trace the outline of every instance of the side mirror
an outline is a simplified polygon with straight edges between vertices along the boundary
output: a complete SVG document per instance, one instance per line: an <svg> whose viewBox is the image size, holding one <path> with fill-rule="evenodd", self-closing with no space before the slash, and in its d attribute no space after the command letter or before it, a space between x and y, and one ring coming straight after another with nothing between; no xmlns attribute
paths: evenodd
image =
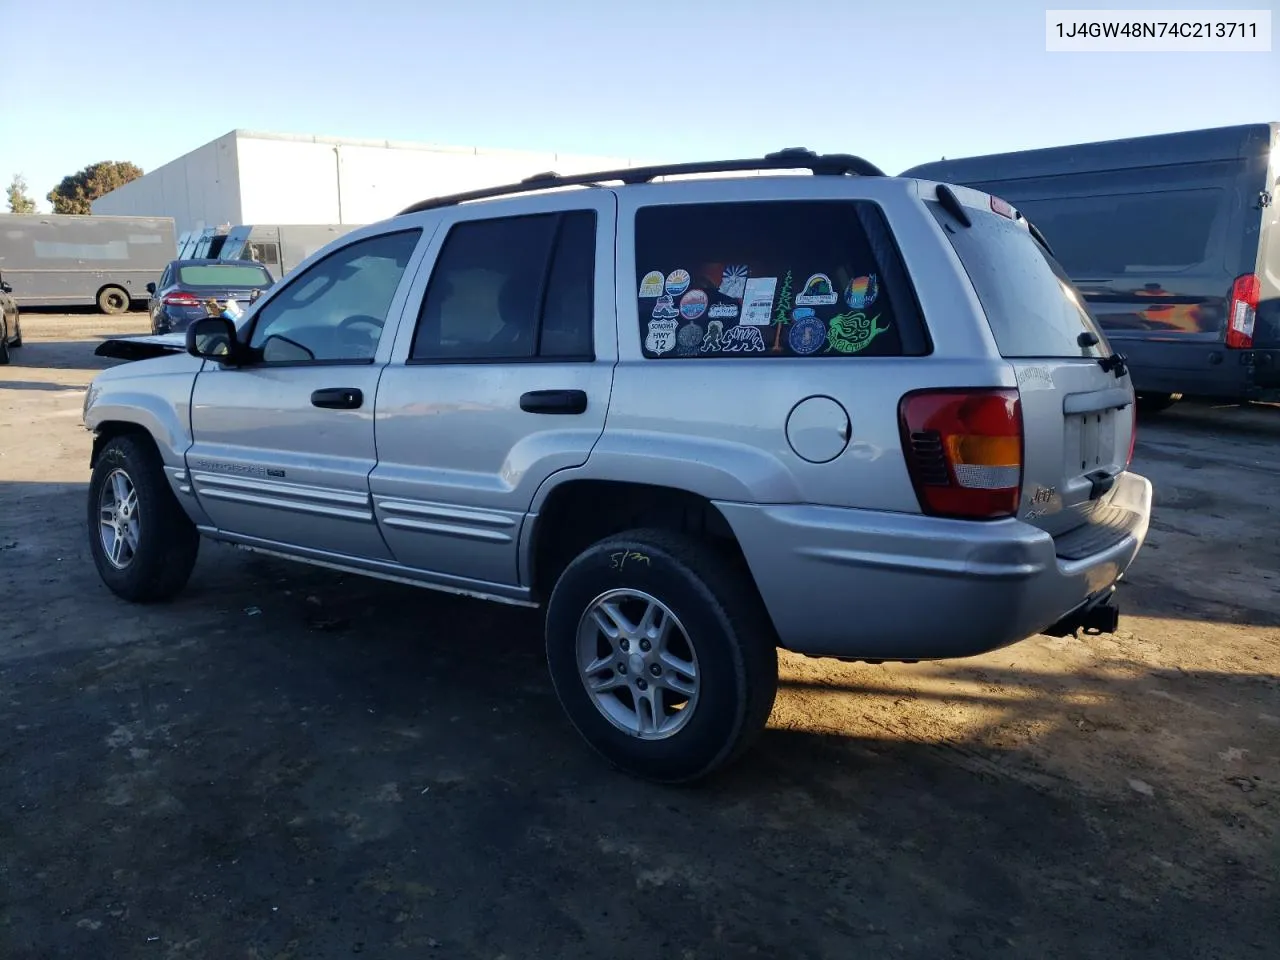
<svg viewBox="0 0 1280 960"><path fill-rule="evenodd" d="M236 337L236 329L231 321L221 316L193 320L186 329L186 350L190 355L204 359L212 359L224 364L233 364L238 360L239 344Z"/></svg>
<svg viewBox="0 0 1280 960"><path fill-rule="evenodd" d="M155 282L148 282L146 285L146 289L148 293L154 295L157 288Z"/></svg>

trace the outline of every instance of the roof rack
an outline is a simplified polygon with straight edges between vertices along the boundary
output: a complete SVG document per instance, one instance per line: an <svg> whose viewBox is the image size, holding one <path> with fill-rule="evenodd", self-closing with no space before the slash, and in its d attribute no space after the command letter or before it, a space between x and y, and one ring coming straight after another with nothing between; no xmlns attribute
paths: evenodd
<svg viewBox="0 0 1280 960"><path fill-rule="evenodd" d="M814 175L831 175L886 176L881 169L859 157L846 154L819 154L804 148L787 148L767 155L763 158L656 165L566 176L545 172L528 177L515 184L484 188L422 200L402 210L398 215L405 215L477 200L570 186L601 186L601 181L618 181L624 184L648 183L663 176L767 170L809 169Z"/></svg>

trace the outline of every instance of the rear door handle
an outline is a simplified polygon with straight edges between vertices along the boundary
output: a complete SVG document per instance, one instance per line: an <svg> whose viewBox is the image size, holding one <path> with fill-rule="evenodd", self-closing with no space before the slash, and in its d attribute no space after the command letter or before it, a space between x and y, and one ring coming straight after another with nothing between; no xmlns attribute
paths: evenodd
<svg viewBox="0 0 1280 960"><path fill-rule="evenodd" d="M311 402L314 407L337 409L356 409L362 406L364 396L359 388L329 388L316 390L311 395Z"/></svg>
<svg viewBox="0 0 1280 960"><path fill-rule="evenodd" d="M539 414L580 414L586 411L588 404L587 394L582 390L569 389L565 390L542 390L527 392L520 397L520 407L522 411Z"/></svg>

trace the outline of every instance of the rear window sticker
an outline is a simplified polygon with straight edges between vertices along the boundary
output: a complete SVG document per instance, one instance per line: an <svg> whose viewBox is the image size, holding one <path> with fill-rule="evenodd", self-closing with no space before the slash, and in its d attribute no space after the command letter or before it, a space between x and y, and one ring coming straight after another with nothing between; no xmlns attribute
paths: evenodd
<svg viewBox="0 0 1280 960"><path fill-rule="evenodd" d="M793 353L803 356L809 356L819 351L827 342L827 329L822 320L817 317L811 308L797 308L793 315L793 321L788 334L788 343Z"/></svg>
<svg viewBox="0 0 1280 960"><path fill-rule="evenodd" d="M880 327L878 323L880 316L869 318L862 312L848 312L835 315L830 321L828 333L828 352L834 350L839 353L848 354L857 353L864 349L879 335L889 330L889 326Z"/></svg>
<svg viewBox="0 0 1280 960"><path fill-rule="evenodd" d="M710 320L707 325L707 331L701 346L701 352L705 353L718 352L721 348L723 340L723 324L717 320Z"/></svg>
<svg viewBox="0 0 1280 960"><path fill-rule="evenodd" d="M717 302L709 307L707 314L708 318L713 319L737 319L739 312L739 308L736 303L726 302Z"/></svg>
<svg viewBox="0 0 1280 960"><path fill-rule="evenodd" d="M682 356L691 356L698 353L703 342L704 334L703 326L696 323L689 323L679 329L676 336L677 342L677 353Z"/></svg>
<svg viewBox="0 0 1280 960"><path fill-rule="evenodd" d="M651 317L655 319L676 319L679 315L679 311L675 306L671 295L664 295L658 298L651 313Z"/></svg>
<svg viewBox="0 0 1280 960"><path fill-rule="evenodd" d="M725 353L737 353L764 352L766 348L760 329L756 326L737 326L728 330L722 339L720 350Z"/></svg>
<svg viewBox="0 0 1280 960"><path fill-rule="evenodd" d="M845 303L852 310L861 310L871 305L876 299L878 295L878 286L876 274L854 277L848 285L845 292Z"/></svg>
<svg viewBox="0 0 1280 960"><path fill-rule="evenodd" d="M828 275L823 273L815 273L808 278L800 294L796 296L795 301L796 306L828 306L836 304L839 298Z"/></svg>
<svg viewBox="0 0 1280 960"><path fill-rule="evenodd" d="M676 329L677 323L676 319L660 318L650 319L648 326L648 331L645 342L645 349L654 354L663 354L671 351L676 343Z"/></svg>
<svg viewBox="0 0 1280 960"><path fill-rule="evenodd" d="M709 297L701 290L695 289L689 291L682 297L679 308L680 316L687 320L695 320L701 317L707 310Z"/></svg>
<svg viewBox="0 0 1280 960"><path fill-rule="evenodd" d="M718 293L730 299L740 300L744 297L749 271L746 265L732 265L724 267Z"/></svg>
<svg viewBox="0 0 1280 960"><path fill-rule="evenodd" d="M665 283L666 293L674 296L678 296L684 293L689 288L691 280L689 272L683 269L676 269L666 276Z"/></svg>
<svg viewBox="0 0 1280 960"><path fill-rule="evenodd" d="M777 277L767 277L763 278L750 278L745 281L742 309L740 323L749 326L764 326L769 324L773 306L774 294L777 284Z"/></svg>
<svg viewBox="0 0 1280 960"><path fill-rule="evenodd" d="M785 324L789 322L792 308L792 272L788 270L783 280L782 288L778 298L778 304L773 316L772 323L777 324Z"/></svg>
<svg viewBox="0 0 1280 960"><path fill-rule="evenodd" d="M788 270L783 280L781 292L778 297L778 302L771 321L775 328L774 340L772 349L774 353L780 353L782 349L782 336L783 328L791 322L792 298L791 294L792 278L792 272Z"/></svg>
<svg viewBox="0 0 1280 960"><path fill-rule="evenodd" d="M663 293L664 283L664 275L659 271L650 271L644 275L641 281L639 291L639 298L647 298L658 297Z"/></svg>

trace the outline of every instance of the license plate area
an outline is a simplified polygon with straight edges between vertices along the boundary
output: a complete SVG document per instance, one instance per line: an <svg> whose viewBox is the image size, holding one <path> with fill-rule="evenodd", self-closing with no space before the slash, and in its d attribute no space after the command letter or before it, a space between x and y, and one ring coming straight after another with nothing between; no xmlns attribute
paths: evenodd
<svg viewBox="0 0 1280 960"><path fill-rule="evenodd" d="M1116 410L1067 415L1065 422L1066 434L1064 448L1064 475L1073 477L1088 474L1114 465L1116 449Z"/></svg>

